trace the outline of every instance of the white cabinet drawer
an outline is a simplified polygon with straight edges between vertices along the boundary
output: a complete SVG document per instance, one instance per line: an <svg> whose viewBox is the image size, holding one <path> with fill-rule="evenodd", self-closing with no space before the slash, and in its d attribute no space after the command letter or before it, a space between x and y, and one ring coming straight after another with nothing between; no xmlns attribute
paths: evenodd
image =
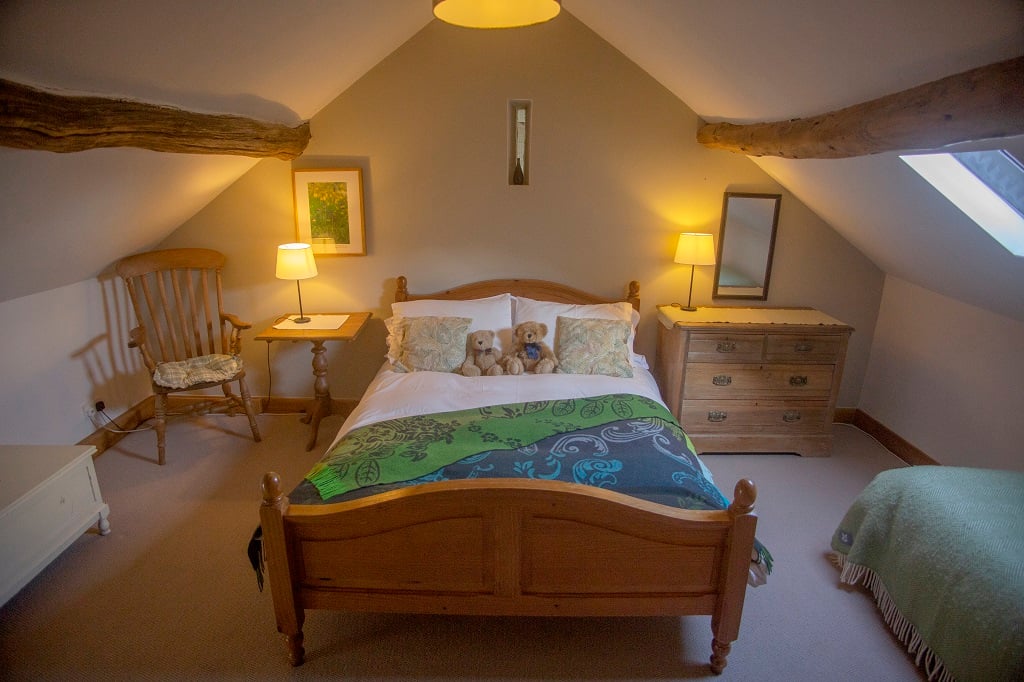
<svg viewBox="0 0 1024 682"><path fill-rule="evenodd" d="M78 446L0 446L0 528L0 591L0 604L4 603L26 584L91 525L97 524L102 534L109 533L108 508L102 499L92 460L94 448Z"/></svg>

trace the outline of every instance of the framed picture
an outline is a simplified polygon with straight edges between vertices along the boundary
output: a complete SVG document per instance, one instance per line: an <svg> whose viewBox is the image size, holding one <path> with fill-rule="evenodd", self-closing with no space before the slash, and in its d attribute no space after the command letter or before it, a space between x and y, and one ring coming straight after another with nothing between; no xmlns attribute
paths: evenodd
<svg viewBox="0 0 1024 682"><path fill-rule="evenodd" d="M293 185L297 235L299 241L311 244L315 255L366 255L362 181L362 170L358 168L336 169L293 169Z"/></svg>

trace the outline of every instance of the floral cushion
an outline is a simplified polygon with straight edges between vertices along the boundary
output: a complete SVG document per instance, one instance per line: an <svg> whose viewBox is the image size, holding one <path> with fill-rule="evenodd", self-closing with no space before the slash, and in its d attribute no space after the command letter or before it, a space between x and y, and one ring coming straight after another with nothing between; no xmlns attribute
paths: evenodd
<svg viewBox="0 0 1024 682"><path fill-rule="evenodd" d="M403 372L428 371L451 372L460 367L466 357L467 336L472 319L467 317L448 317L424 316L422 317L404 317L397 321L392 330L393 365L396 370Z"/></svg>
<svg viewBox="0 0 1024 682"><path fill-rule="evenodd" d="M219 354L211 354L197 357L182 361L158 363L153 378L154 383L167 388L182 389L199 384L206 383L220 382L230 379L239 373L244 367L242 359L238 356Z"/></svg>
<svg viewBox="0 0 1024 682"><path fill-rule="evenodd" d="M557 320L555 347L560 372L575 374L595 374L629 378L633 376L629 343L631 331L631 323L624 320L585 318L574 318L559 316Z"/></svg>

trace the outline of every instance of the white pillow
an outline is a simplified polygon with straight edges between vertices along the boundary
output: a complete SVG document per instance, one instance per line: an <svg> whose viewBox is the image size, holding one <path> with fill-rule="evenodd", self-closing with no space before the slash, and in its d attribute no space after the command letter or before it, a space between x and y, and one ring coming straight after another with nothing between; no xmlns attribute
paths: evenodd
<svg viewBox="0 0 1024 682"><path fill-rule="evenodd" d="M510 348L513 340L512 331L512 296L506 293L480 299L460 300L426 299L391 303L392 314L396 321L406 317L464 317L470 319L469 332L480 330L490 330L496 332L495 349Z"/></svg>
<svg viewBox="0 0 1024 682"><path fill-rule="evenodd" d="M550 335L554 334L557 328L557 320L558 316L580 319L584 318L624 320L630 323L629 348L632 352L639 315L630 303L624 302L597 304L573 304L539 301L523 297L516 297L513 325L532 320L546 324ZM553 347L554 337L545 340Z"/></svg>

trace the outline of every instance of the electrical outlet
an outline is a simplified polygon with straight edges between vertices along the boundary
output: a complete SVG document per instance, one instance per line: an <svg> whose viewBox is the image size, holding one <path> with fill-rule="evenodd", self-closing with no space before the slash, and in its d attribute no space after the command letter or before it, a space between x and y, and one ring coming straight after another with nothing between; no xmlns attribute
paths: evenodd
<svg viewBox="0 0 1024 682"><path fill-rule="evenodd" d="M91 420L95 417L97 411L95 405L88 403L84 403L82 406L82 410L85 416Z"/></svg>

